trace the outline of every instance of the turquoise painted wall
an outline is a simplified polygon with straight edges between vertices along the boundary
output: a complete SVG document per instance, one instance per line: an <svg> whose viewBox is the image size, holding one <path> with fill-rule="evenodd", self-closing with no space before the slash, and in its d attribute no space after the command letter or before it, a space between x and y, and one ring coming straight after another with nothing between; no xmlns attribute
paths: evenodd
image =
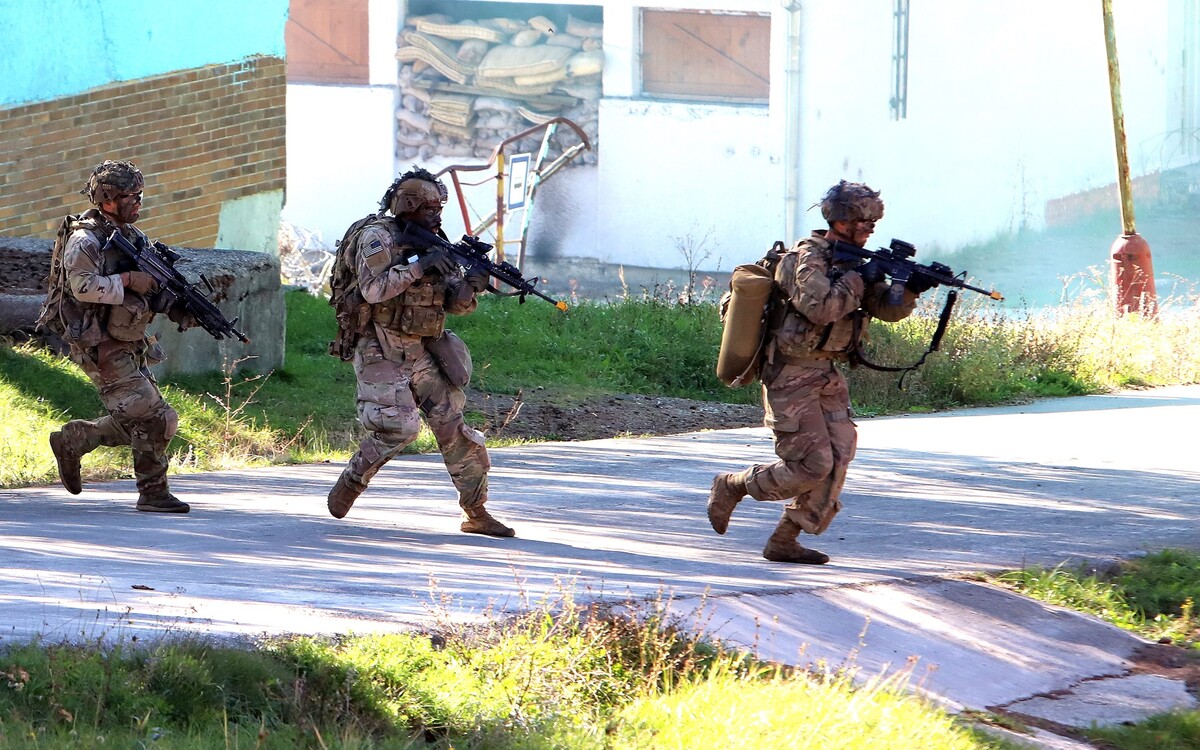
<svg viewBox="0 0 1200 750"><path fill-rule="evenodd" d="M0 37L5 49L0 55L0 107L58 98L116 81L126 81L209 64L233 62L256 54L285 58L284 29L290 4L285 0L0 0Z"/></svg>

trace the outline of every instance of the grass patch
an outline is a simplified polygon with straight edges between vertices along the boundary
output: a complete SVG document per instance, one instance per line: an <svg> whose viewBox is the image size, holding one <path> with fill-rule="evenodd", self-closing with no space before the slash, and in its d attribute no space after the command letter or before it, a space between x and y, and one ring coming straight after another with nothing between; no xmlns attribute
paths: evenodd
<svg viewBox="0 0 1200 750"><path fill-rule="evenodd" d="M1200 620L1195 613L1195 604L1200 598L1200 554L1189 550L1167 549L1101 569L1083 563L1050 568L1027 568L990 577L992 581L1036 599L1093 615L1152 640L1167 638L1189 648L1200 649Z"/></svg>
<svg viewBox="0 0 1200 750"><path fill-rule="evenodd" d="M758 662L746 654L725 650L663 617L654 603L618 610L579 607L568 598L520 616L472 627L447 626L437 632L325 638L295 637L268 640L245 650L194 639L178 639L153 645L9 644L0 651L0 744L7 748L213 748L468 748L574 750L681 747L977 749L1013 747L979 734L890 681L856 686L846 676L816 675Z"/></svg>
<svg viewBox="0 0 1200 750"><path fill-rule="evenodd" d="M991 405L1042 396L1082 395L1125 386L1200 382L1200 350L1192 345L1200 331L1200 317L1195 298L1166 299L1157 322L1134 315L1117 318L1103 295L1082 295L1074 303L1049 311L1005 310L981 299L963 299L938 352L897 388L898 376L859 368L848 373L856 410L863 415L924 412L956 407ZM648 294L603 303L581 302L565 315L549 305L485 297L474 315L451 318L451 325L470 345L475 363L474 388L509 395L538 385L559 402L609 394L661 395L733 403L759 403L759 388L728 389L717 381L714 370L721 331L714 303L683 304ZM239 376L235 362L211 373L163 378L163 394L180 414L180 432L170 447L173 471L224 469L256 464L345 460L359 441L352 367L325 354L335 324L325 299L295 290L287 293L287 347L284 367L258 379ZM97 418L104 412L92 386L73 363L40 350L0 344L0 406L13 416L0 431L0 487L56 482L56 470L45 436L68 418ZM940 308L928 299L913 316L896 324L873 324L868 355L880 364L909 364L925 351ZM128 450L100 449L83 460L86 481L130 475ZM481 429L500 420L468 405L468 421ZM426 428L408 452L425 452L437 449Z"/></svg>
<svg viewBox="0 0 1200 750"><path fill-rule="evenodd" d="M1036 599L1093 615L1153 641L1168 640L1188 649L1200 650L1200 621L1195 614L1195 603L1200 597L1200 553L1188 550L1167 549L1101 569L1083 564L1024 569L991 576L991 581ZM1145 747L1160 750L1200 750L1200 711L1179 711L1153 717L1136 725L1089 729L1085 734L1111 750L1140 750Z"/></svg>

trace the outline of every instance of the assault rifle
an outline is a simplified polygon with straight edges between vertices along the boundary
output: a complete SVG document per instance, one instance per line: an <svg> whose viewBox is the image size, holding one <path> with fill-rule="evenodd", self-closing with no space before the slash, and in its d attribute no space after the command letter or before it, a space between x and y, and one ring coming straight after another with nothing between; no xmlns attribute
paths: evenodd
<svg viewBox="0 0 1200 750"><path fill-rule="evenodd" d="M925 276L936 286L941 285L952 287L939 317L938 323L927 350L916 363L909 366L885 366L870 362L862 351L861 342L850 355L851 365L862 365L874 370L903 373L898 384L902 389L905 376L922 365L930 354L938 350L957 299L957 289L964 289L976 292L998 301L1005 299L997 290L989 291L965 282L966 271L956 274L950 267L940 263L921 264L911 259L917 251L913 244L893 238L888 248L872 251L838 240L833 245L833 259L835 263L857 259L869 262L878 262L892 282L888 294L888 304L900 305L903 301L906 283L917 274Z"/></svg>
<svg viewBox="0 0 1200 750"><path fill-rule="evenodd" d="M496 263L487 256L493 250L493 246L482 241L477 237L466 235L457 243L452 243L433 232L413 222L407 222L402 229L402 234L416 241L415 244L435 247L445 250L452 258L469 272L478 269L484 270L494 279L516 290L512 292L502 292L494 285L489 283L488 290L503 296L519 296L519 302L523 304L527 295L531 294L553 304L557 308L565 312L568 308L566 303L552 298L535 289L540 277L525 279L518 268L505 261Z"/></svg>
<svg viewBox="0 0 1200 750"><path fill-rule="evenodd" d="M956 275L950 267L937 263L927 265L918 263L912 259L917 250L913 244L893 238L889 247L873 251L839 240L835 241L833 248L835 263L855 259L878 262L893 282L889 294L889 301L898 304L903 298L904 285L914 275L919 273L934 282L934 286L941 285L973 291L998 301L1004 300L1003 295L994 290L989 291L964 282L966 271Z"/></svg>
<svg viewBox="0 0 1200 750"><path fill-rule="evenodd" d="M131 260L137 269L152 276L159 285L155 307L167 310L178 303L183 310L195 318L197 324L217 339L236 338L243 343L249 343L249 339L235 327L238 318L230 320L203 294L173 266L182 256L161 242L148 243L141 239L136 245L118 232L113 232L104 249L114 245ZM200 277L210 294L216 291L202 273Z"/></svg>

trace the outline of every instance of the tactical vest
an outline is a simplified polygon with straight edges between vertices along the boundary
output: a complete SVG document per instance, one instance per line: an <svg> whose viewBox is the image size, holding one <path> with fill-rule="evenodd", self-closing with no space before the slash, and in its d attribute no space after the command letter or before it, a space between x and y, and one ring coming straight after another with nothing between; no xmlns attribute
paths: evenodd
<svg viewBox="0 0 1200 750"><path fill-rule="evenodd" d="M374 213L352 224L338 244L337 256L331 271L331 295L329 303L334 309L338 325L338 337L328 345L329 353L346 361L352 360L357 343L372 323L405 335L425 337L441 336L445 322L445 302L448 286L441 276L420 278L401 295L377 304L367 303L361 296L357 274L358 239L363 231L374 224L387 220L383 217Z"/></svg>
<svg viewBox="0 0 1200 750"><path fill-rule="evenodd" d="M858 309L838 320L825 325L816 325L784 300L776 315L767 352L768 359L781 358L786 361L836 360L845 362L865 338L869 317L865 311ZM803 240L796 243L781 259L779 267L781 273L794 275ZM835 282L845 273L831 264L827 276L831 284Z"/></svg>

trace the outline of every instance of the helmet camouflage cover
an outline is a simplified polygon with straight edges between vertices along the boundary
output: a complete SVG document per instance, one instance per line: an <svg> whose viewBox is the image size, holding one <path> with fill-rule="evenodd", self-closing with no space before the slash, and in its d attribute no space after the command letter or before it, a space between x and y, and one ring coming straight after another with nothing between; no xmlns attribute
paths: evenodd
<svg viewBox="0 0 1200 750"><path fill-rule="evenodd" d="M107 160L94 169L80 194L87 196L92 204L98 206L119 196L140 192L144 187L143 175L132 162Z"/></svg>
<svg viewBox="0 0 1200 750"><path fill-rule="evenodd" d="M449 194L444 183L426 170L415 166L412 170L401 175L388 189L381 200L381 209L390 209L394 216L412 213L421 207L433 203L445 204Z"/></svg>
<svg viewBox="0 0 1200 750"><path fill-rule="evenodd" d="M880 197L880 192L873 190L864 183L855 183L842 180L827 191L820 202L822 214L827 222L860 220L877 221L882 218L884 211L884 204Z"/></svg>

